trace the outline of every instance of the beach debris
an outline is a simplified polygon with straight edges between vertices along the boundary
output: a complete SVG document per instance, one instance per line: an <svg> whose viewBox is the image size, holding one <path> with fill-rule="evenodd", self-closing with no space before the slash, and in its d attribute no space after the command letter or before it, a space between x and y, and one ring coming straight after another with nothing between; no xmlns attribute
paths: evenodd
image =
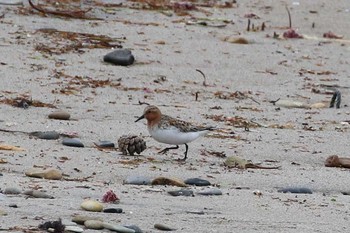
<svg viewBox="0 0 350 233"><path fill-rule="evenodd" d="M156 223L154 226L154 228L159 229L157 230L168 231L174 231L177 229L168 226L164 224Z"/></svg>
<svg viewBox="0 0 350 233"><path fill-rule="evenodd" d="M146 146L146 142L140 137L135 135L122 135L118 140L118 145L119 151L120 151L124 154L122 155L126 155L129 153L132 157L136 151L137 154L139 154L147 148Z"/></svg>
<svg viewBox="0 0 350 233"><path fill-rule="evenodd" d="M306 194L311 194L313 193L311 189L304 187L288 187L286 188L282 188L278 190L278 192L285 193L289 193Z"/></svg>
<svg viewBox="0 0 350 233"><path fill-rule="evenodd" d="M230 36L226 36L226 37L221 38L222 41L231 43L240 44L251 44L252 42L247 39L243 37Z"/></svg>
<svg viewBox="0 0 350 233"><path fill-rule="evenodd" d="M178 190L168 191L168 195L169 194L172 196L194 196L194 194L192 190L188 189L182 189Z"/></svg>
<svg viewBox="0 0 350 233"><path fill-rule="evenodd" d="M134 63L135 59L133 55L130 50L126 49L118 49L120 50L116 50L107 54L103 57L104 62L112 63L112 64L124 66L132 65Z"/></svg>
<svg viewBox="0 0 350 233"><path fill-rule="evenodd" d="M113 191L114 190L109 190L103 195L102 200L102 202L109 203L118 203L120 200L117 196Z"/></svg>
<svg viewBox="0 0 350 233"><path fill-rule="evenodd" d="M16 107L24 108L25 109L29 107L29 106L38 107L42 107L55 108L57 107L52 104L50 104L35 100L29 99L29 97L22 96L11 99L7 98L5 98L0 100L0 103L2 103L10 105Z"/></svg>
<svg viewBox="0 0 350 233"><path fill-rule="evenodd" d="M62 110L57 110L59 111L55 111L49 114L48 117L50 119L65 120L69 120L70 118L70 113L67 112Z"/></svg>
<svg viewBox="0 0 350 233"><path fill-rule="evenodd" d="M61 219L60 219L56 221L48 221L44 223L39 225L38 228L42 230L45 230L49 232L60 233L64 233L65 231L65 227L62 223Z"/></svg>
<svg viewBox="0 0 350 233"><path fill-rule="evenodd" d="M257 169L278 169L281 167L268 167L255 164L247 160L240 158L237 156L230 156L225 160L224 165L227 166L229 168L248 169L248 168Z"/></svg>
<svg viewBox="0 0 350 233"><path fill-rule="evenodd" d="M340 91L336 89L333 94L330 104L330 106L328 107L332 108L334 107L334 103L337 109L341 108L340 107L341 101L341 95Z"/></svg>
<svg viewBox="0 0 350 233"><path fill-rule="evenodd" d="M305 38L304 37L304 36L298 33L297 33L295 29L289 28L291 29L289 29L283 33L283 38L299 39Z"/></svg>
<svg viewBox="0 0 350 233"><path fill-rule="evenodd" d="M343 39L344 36L342 35L338 35L333 33L333 32L330 31L323 34L324 39L325 38L334 39Z"/></svg>
<svg viewBox="0 0 350 233"><path fill-rule="evenodd" d="M28 134L36 137L40 139L51 140L55 140L59 138L60 134L58 132L54 131L43 131L45 132L39 131L34 131L36 132L31 132Z"/></svg>
<svg viewBox="0 0 350 233"><path fill-rule="evenodd" d="M253 194L259 197L260 197L264 194L259 190L255 190L254 189Z"/></svg>
<svg viewBox="0 0 350 233"><path fill-rule="evenodd" d="M217 188L213 188L209 187L207 188L206 188L198 192L197 193L197 194L202 195L208 196L217 195L222 195L222 191L219 189Z"/></svg>
<svg viewBox="0 0 350 233"><path fill-rule="evenodd" d="M24 151L24 149L19 147L5 144L0 144L0 150L4 150L17 151Z"/></svg>
<svg viewBox="0 0 350 233"><path fill-rule="evenodd" d="M160 177L156 177L158 178L153 179L151 183L151 185L166 185L182 187L187 187L187 186L182 180L175 178Z"/></svg>
<svg viewBox="0 0 350 233"><path fill-rule="evenodd" d="M45 169L39 168L29 168L25 173L26 176L38 178L42 178L52 180L58 180L62 179L62 173L60 170L52 168Z"/></svg>
<svg viewBox="0 0 350 233"><path fill-rule="evenodd" d="M79 139L75 138L66 138L62 140L62 144L67 146L74 147L84 147L84 145Z"/></svg>
<svg viewBox="0 0 350 233"><path fill-rule="evenodd" d="M326 167L337 167L346 168L350 168L350 158L342 157L340 157L336 155L331 155L333 156L330 156L326 159L325 164Z"/></svg>
<svg viewBox="0 0 350 233"><path fill-rule="evenodd" d="M184 183L188 185L201 186L209 186L212 184L208 181L200 178L189 178L185 180Z"/></svg>
<svg viewBox="0 0 350 233"><path fill-rule="evenodd" d="M103 205L97 201L88 199L89 200L84 200L81 205L81 208L88 211L95 212L101 212L103 209Z"/></svg>

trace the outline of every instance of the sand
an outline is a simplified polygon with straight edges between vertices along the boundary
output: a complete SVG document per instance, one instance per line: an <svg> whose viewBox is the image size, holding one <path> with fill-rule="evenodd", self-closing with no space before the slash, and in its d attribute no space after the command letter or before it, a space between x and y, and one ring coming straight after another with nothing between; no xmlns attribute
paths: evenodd
<svg viewBox="0 0 350 233"><path fill-rule="evenodd" d="M25 7L1 5L0 34L0 100L26 95L34 100L52 104L71 114L71 121L48 120L47 115L56 109L30 106L27 110L0 103L0 129L25 132L55 130L61 132L77 133L85 148L63 147L61 140L50 141L37 139L24 133L1 133L0 143L22 147L24 152L0 151L0 158L7 162L0 165L0 188L17 187L22 190L39 189L52 195L56 199L42 199L28 198L24 195L8 195L0 200L1 208L8 215L0 217L0 228L18 232L33 229L45 221L70 218L78 214L100 217L109 222L137 225L146 232L158 232L153 226L157 222L176 228L178 232L345 232L350 229L349 218L349 197L340 193L349 190L347 169L325 167L324 162L329 155L349 157L349 146L347 134L349 129L348 87L350 52L348 23L350 18L348 1L241 1L233 8L199 8L211 14L207 15L201 11L190 11L190 15L200 18L226 19L232 22L223 27L215 27L187 24L190 16L167 16L157 11L139 10L126 7L111 8L107 11L95 7L88 15L102 17L106 20L87 20L60 18L50 15L44 16ZM145 121L134 122L142 113L145 105L140 105L139 101L159 106L163 113L199 124L214 125L221 129L189 144L189 157L185 164L175 161L183 156L184 146L163 156L156 153L166 146L149 137ZM81 52L73 51L61 54L41 53L34 48L39 45L56 46L56 39L35 31L43 28L53 28L57 30L98 34L122 39L122 46L131 50L137 60L133 65L126 67L110 65L101 61L110 48L96 49L82 48ZM205 178L222 190L222 196L171 197L166 191L178 189L171 186L142 186L124 185L123 180L131 175L175 177L182 180L194 177ZM98 150L93 143L102 140L117 141L123 134L135 134L143 137L149 147L139 158L142 162L124 165L123 161L133 161L134 157L121 155L118 150ZM270 102L279 98L311 104L324 101L328 104L332 95L312 93L312 88L322 89L321 85L338 85L342 95L341 109L330 108L314 109L277 107ZM104 206L123 208L124 214L91 213L81 209L80 205L85 198L99 200L110 188L118 195L121 203ZM237 156L267 166L281 166L278 170L240 169L223 167L224 158L208 155L207 151L222 152L227 156ZM24 172L34 166L58 168L68 177L78 181L36 179L25 176ZM274 32L281 35L288 29L288 19L285 7L286 2L292 15L293 27L307 38L301 39L272 39ZM93 87L89 84L69 84L74 75L92 80L108 80L121 86ZM227 121L214 121L213 116L221 116L226 119L239 117L268 127L235 127ZM313 194L284 194L276 191L284 187L307 187L313 190ZM248 13L255 13L261 19L250 19L255 27L266 24L265 31L246 31ZM251 43L244 45L221 41L226 36L245 37ZM342 41L322 39L322 34L329 31L344 36ZM196 69L202 70L206 77L205 85L202 76ZM18 208L10 208L9 204L17 204ZM69 76L55 75L60 71ZM263 195L253 195L258 189ZM64 95L60 90L71 90ZM205 214L188 213L198 211ZM59 44L68 43L62 39Z"/></svg>

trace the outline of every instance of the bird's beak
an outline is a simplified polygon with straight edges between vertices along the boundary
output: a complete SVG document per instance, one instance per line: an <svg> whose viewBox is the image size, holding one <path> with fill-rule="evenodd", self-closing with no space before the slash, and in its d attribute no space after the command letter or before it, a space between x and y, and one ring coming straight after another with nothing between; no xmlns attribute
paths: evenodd
<svg viewBox="0 0 350 233"><path fill-rule="evenodd" d="M142 119L144 119L144 115L140 116L135 122L137 122Z"/></svg>

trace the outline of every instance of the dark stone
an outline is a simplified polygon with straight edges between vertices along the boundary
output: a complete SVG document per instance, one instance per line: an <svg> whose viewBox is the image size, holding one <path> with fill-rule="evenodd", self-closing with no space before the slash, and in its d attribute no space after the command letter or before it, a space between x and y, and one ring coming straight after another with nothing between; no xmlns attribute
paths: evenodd
<svg viewBox="0 0 350 233"><path fill-rule="evenodd" d="M123 212L122 208L107 208L102 210L104 211L102 212L107 213L122 213Z"/></svg>
<svg viewBox="0 0 350 233"><path fill-rule="evenodd" d="M97 147L106 148L114 148L115 146L116 145L112 142L108 141L101 141L97 143L96 144Z"/></svg>
<svg viewBox="0 0 350 233"><path fill-rule="evenodd" d="M126 49L119 49L121 50L116 50L104 56L103 60L106 62L111 63L116 65L127 66L133 64L135 59L130 50Z"/></svg>
<svg viewBox="0 0 350 233"><path fill-rule="evenodd" d="M59 138L60 134L54 131L48 131L44 132L38 131L34 131L36 132L31 132L30 135L34 136L41 139L51 140L55 140Z"/></svg>
<svg viewBox="0 0 350 233"><path fill-rule="evenodd" d="M194 196L193 191L188 189L179 189L181 190L169 191L168 192L169 194L173 196Z"/></svg>
<svg viewBox="0 0 350 233"><path fill-rule="evenodd" d="M190 179L186 179L184 182L185 184L199 186L209 186L212 184L208 181L203 179L197 178L188 178Z"/></svg>
<svg viewBox="0 0 350 233"><path fill-rule="evenodd" d="M79 140L75 138L65 138L64 140L63 138L62 144L67 146L74 147L84 147L83 143Z"/></svg>
<svg viewBox="0 0 350 233"><path fill-rule="evenodd" d="M288 188L283 188L278 190L278 192L286 193L290 193L305 194L312 194L312 190L308 188L298 187L290 187Z"/></svg>

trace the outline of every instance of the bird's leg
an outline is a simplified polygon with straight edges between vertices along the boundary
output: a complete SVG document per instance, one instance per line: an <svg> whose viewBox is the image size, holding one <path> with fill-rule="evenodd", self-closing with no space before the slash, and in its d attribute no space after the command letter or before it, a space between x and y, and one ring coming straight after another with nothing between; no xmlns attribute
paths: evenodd
<svg viewBox="0 0 350 233"><path fill-rule="evenodd" d="M178 149L179 147L177 144L176 147L169 147L162 150L157 153L164 154L168 152L168 151L174 149Z"/></svg>
<svg viewBox="0 0 350 233"><path fill-rule="evenodd" d="M185 149L186 147L185 153L185 157L181 160L185 161L187 158L188 146L185 142Z"/></svg>

